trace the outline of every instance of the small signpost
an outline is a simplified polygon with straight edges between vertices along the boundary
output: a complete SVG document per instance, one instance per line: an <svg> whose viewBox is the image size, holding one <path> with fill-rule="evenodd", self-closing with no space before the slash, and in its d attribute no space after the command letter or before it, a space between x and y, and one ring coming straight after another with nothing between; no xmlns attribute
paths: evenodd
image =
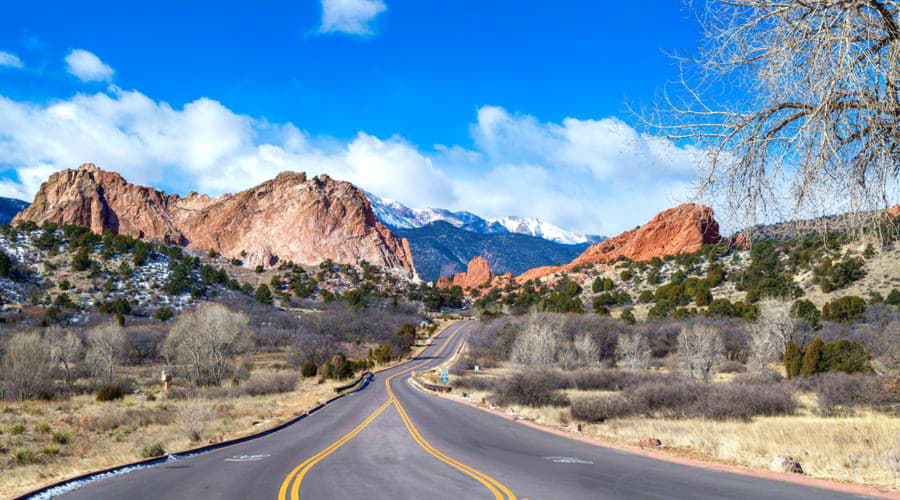
<svg viewBox="0 0 900 500"><path fill-rule="evenodd" d="M473 368L474 372L479 372L480 370L480 366L475 364Z"/></svg>
<svg viewBox="0 0 900 500"><path fill-rule="evenodd" d="M440 375L441 373L440 381L443 383L448 383L449 381L449 376L448 369L446 368L441 368Z"/></svg>
<svg viewBox="0 0 900 500"><path fill-rule="evenodd" d="M161 374L161 380L163 384L163 391L168 394L168 389L169 383L172 379L172 375L168 371L164 369Z"/></svg>

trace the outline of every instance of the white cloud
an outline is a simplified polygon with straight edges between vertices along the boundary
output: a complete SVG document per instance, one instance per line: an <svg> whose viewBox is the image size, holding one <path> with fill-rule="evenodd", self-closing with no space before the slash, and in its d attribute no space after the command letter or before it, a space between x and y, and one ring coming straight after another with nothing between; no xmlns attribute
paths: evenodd
<svg viewBox="0 0 900 500"><path fill-rule="evenodd" d="M20 58L14 54L4 51L0 51L0 66L5 66L20 69L24 66Z"/></svg>
<svg viewBox="0 0 900 500"><path fill-rule="evenodd" d="M68 72L83 81L89 82L100 81L111 81L114 73L113 68L106 64L98 57L94 54L88 51L81 49L74 49L64 58L67 65Z"/></svg>
<svg viewBox="0 0 900 500"><path fill-rule="evenodd" d="M370 25L376 17L388 8L382 0L321 0L322 12L322 19L319 31L323 33L336 32L358 35L365 35L373 33Z"/></svg>
<svg viewBox="0 0 900 500"><path fill-rule="evenodd" d="M292 124L275 124L235 113L217 101L202 97L178 109L136 91L126 91L113 86L106 92L78 95L45 105L19 102L0 96L0 156L5 164L16 166L18 182L0 180L0 195L30 200L50 172L90 162L122 174L130 181L185 192L194 190L215 195L249 188L285 170L304 171L313 176L324 172L378 194L417 207L428 206L469 210L484 216L518 215L537 216L572 231L614 234L642 223L687 195L692 151L641 134L617 119L587 120L566 119L559 123L546 123L529 116L512 114L499 107L482 107L472 128L476 149L440 146L426 152L398 136L380 138L361 131L349 142L311 135Z"/></svg>

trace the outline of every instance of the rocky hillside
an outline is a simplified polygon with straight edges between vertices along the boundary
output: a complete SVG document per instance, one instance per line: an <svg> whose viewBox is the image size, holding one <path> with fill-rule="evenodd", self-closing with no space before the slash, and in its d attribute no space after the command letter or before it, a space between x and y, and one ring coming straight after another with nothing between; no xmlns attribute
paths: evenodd
<svg viewBox="0 0 900 500"><path fill-rule="evenodd" d="M378 221L365 194L350 183L334 180L325 175L308 179L304 173L284 172L274 179L242 192L214 198L195 193L184 197L129 183L117 173L101 170L90 163L55 173L42 185L32 205L15 217L14 225L29 221L39 224L46 222L84 226L99 234L107 230L117 234L176 243L198 251L211 251L233 259L239 259L247 265L269 267L285 261L312 266L328 259L338 263L354 264L363 260L375 266L393 269L410 276L415 274L411 251L406 241L397 238Z"/></svg>
<svg viewBox="0 0 900 500"><path fill-rule="evenodd" d="M721 239L712 209L699 204L683 204L674 208L663 211L646 224L599 243L592 245L568 264L561 266L548 266L531 269L516 278L521 283L582 266L608 262L620 258L642 261L657 257L694 252L707 244L717 243Z"/></svg>
<svg viewBox="0 0 900 500"><path fill-rule="evenodd" d="M517 274L538 266L557 265L571 260L581 253L588 245L566 245L536 237L508 232L489 234L483 234L458 228L447 222L438 221L419 228L403 229L392 229L396 235L408 240L419 276L423 279L431 281L465 271L468 261L477 256L481 256L486 259L492 272L498 274L510 273Z"/></svg>

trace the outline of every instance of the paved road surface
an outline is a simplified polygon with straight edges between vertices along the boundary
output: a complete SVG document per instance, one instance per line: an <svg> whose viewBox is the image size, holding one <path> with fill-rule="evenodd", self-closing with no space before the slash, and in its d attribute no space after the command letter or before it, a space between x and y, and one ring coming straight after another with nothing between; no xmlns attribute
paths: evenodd
<svg viewBox="0 0 900 500"><path fill-rule="evenodd" d="M680 498L773 498L808 499L848 498L841 494L792 484L679 465L581 443L516 424L478 410L417 391L407 381L410 368L435 366L457 349L465 333L466 323L459 323L447 329L419 359L376 375L367 389L340 400L287 429L247 443L97 481L67 493L66 498L103 499L188 499L211 498L236 499L453 499L508 498L531 499Z"/></svg>

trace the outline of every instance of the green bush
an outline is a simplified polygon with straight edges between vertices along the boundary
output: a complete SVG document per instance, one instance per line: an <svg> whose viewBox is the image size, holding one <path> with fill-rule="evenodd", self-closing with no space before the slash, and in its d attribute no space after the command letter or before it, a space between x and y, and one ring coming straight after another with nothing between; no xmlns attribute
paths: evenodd
<svg viewBox="0 0 900 500"><path fill-rule="evenodd" d="M636 319L632 310L630 308L622 311L621 316L620 314L620 319L625 322L632 325L636 323Z"/></svg>
<svg viewBox="0 0 900 500"><path fill-rule="evenodd" d="M128 391L123 385L115 384L103 384L97 391L96 400L101 402L122 399Z"/></svg>
<svg viewBox="0 0 900 500"><path fill-rule="evenodd" d="M727 275L724 267L720 263L716 263L709 266L704 280L705 284L708 288L714 288L722 284L725 280Z"/></svg>
<svg viewBox="0 0 900 500"><path fill-rule="evenodd" d="M592 283L592 290L594 293L598 293L612 290L615 286L613 281L609 278L603 277L596 277Z"/></svg>
<svg viewBox="0 0 900 500"><path fill-rule="evenodd" d="M84 247L78 250L71 258L71 266L73 270L81 272L91 268L92 262L88 248Z"/></svg>
<svg viewBox="0 0 900 500"><path fill-rule="evenodd" d="M139 451L139 456L143 458L151 458L166 455L166 451L161 443L155 442L157 443L145 444Z"/></svg>
<svg viewBox="0 0 900 500"><path fill-rule="evenodd" d="M639 303L649 303L653 301L653 299L654 295L652 291L648 290L643 290L640 294L638 300Z"/></svg>
<svg viewBox="0 0 900 500"><path fill-rule="evenodd" d="M266 284L260 284L255 291L253 296L255 300L261 303L266 304L272 304L272 300L273 301L271 292L269 288Z"/></svg>
<svg viewBox="0 0 900 500"><path fill-rule="evenodd" d="M51 440L55 443L62 445L70 444L73 440L73 436L71 432L66 430L67 431L55 431L51 433Z"/></svg>
<svg viewBox="0 0 900 500"><path fill-rule="evenodd" d="M613 291L611 292L606 292L596 295L593 299L593 304L595 308L598 306L614 306L627 304L631 302L631 297L627 292L621 291Z"/></svg>
<svg viewBox="0 0 900 500"><path fill-rule="evenodd" d="M818 328L821 317L821 313L811 301L804 299L799 299L792 304L790 311L794 317L805 321L814 328Z"/></svg>
<svg viewBox="0 0 900 500"><path fill-rule="evenodd" d="M822 312L822 316L825 320L846 323L862 319L865 309L865 300L857 296L844 296L824 305Z"/></svg>
<svg viewBox="0 0 900 500"><path fill-rule="evenodd" d="M710 291L706 286L701 286L696 288L694 298L694 302L696 305L701 307L710 305L713 299L712 293Z"/></svg>
<svg viewBox="0 0 900 500"><path fill-rule="evenodd" d="M318 366L314 363L310 361L306 361L301 366L301 372L302 376L307 378L316 376L318 373Z"/></svg>
<svg viewBox="0 0 900 500"><path fill-rule="evenodd" d="M171 308L163 306L165 307L160 307L155 310L153 314L154 318L164 323L174 317L174 312Z"/></svg>
<svg viewBox="0 0 900 500"><path fill-rule="evenodd" d="M28 449L22 449L16 451L13 455L13 461L18 465L26 465L38 463L40 462L40 458L38 453L32 450Z"/></svg>
<svg viewBox="0 0 900 500"><path fill-rule="evenodd" d="M118 314L123 315L132 313L132 307L128 300L123 298L120 298L110 302L101 304L98 307L98 312L106 314Z"/></svg>
<svg viewBox="0 0 900 500"><path fill-rule="evenodd" d="M825 344L822 348L822 357L823 371L832 372L855 373L863 373L869 371L869 357L863 346L857 342L845 339L841 339Z"/></svg>
<svg viewBox="0 0 900 500"><path fill-rule="evenodd" d="M23 434L26 430L26 426L23 424L18 423L20 424L15 424L11 425L8 429L9 434L14 435L18 435Z"/></svg>
<svg viewBox="0 0 900 500"><path fill-rule="evenodd" d="M50 425L46 423L40 423L42 424L38 424L34 427L36 432L45 433L49 433L53 430L52 429Z"/></svg>
<svg viewBox="0 0 900 500"><path fill-rule="evenodd" d="M836 264L832 264L831 260L827 259L814 269L814 281L819 284L823 292L827 293L844 288L865 276L864 263L862 259L855 257L850 257L841 261Z"/></svg>
<svg viewBox="0 0 900 500"><path fill-rule="evenodd" d="M886 299L886 303L896 306L900 306L900 290L895 288L891 290Z"/></svg>

